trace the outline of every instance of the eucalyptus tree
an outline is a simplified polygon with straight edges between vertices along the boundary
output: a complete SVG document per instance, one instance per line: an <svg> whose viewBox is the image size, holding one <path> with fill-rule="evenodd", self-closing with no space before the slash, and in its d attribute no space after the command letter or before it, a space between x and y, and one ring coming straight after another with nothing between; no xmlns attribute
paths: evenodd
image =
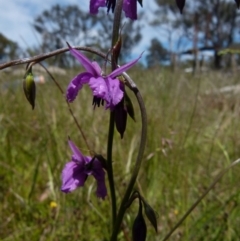
<svg viewBox="0 0 240 241"><path fill-rule="evenodd" d="M170 0L167 2L163 0L155 0L158 7L155 13L158 18L154 22L154 24L163 24L170 23L171 27L173 31L177 29L181 30L189 43L192 43L191 51L195 54L197 50L212 50L214 53L214 66L218 69L221 65L221 56L217 54L219 50L232 44L235 40L238 33L238 27L240 22L239 13L237 9L235 1L221 0L207 0L203 1L199 0L191 1L186 1L186 3L182 14L179 13L179 10L176 6L175 0Z"/></svg>
<svg viewBox="0 0 240 241"><path fill-rule="evenodd" d="M111 44L111 26L113 19L113 14L106 14L106 11L100 10L98 15L92 15L80 9L79 6L72 5L64 6L56 4L49 9L44 11L34 19L33 26L34 28L40 36L41 40L41 45L40 47L42 52L50 51L66 46L66 42L68 42L72 45L95 47L105 52L109 51ZM126 21L126 18L122 24L122 58L124 58L126 53L130 54L133 47L137 45L141 39L141 26L139 22ZM54 61L59 63L59 65L64 67L68 66L71 61L65 54L57 57ZM139 19L141 16L139 13Z"/></svg>

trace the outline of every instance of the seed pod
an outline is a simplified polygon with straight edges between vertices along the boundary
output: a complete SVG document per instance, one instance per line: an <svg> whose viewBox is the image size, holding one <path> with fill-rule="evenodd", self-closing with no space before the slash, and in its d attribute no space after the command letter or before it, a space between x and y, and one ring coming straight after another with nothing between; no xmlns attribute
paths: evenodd
<svg viewBox="0 0 240 241"><path fill-rule="evenodd" d="M26 97L30 104L31 104L32 108L33 110L35 106L36 87L34 80L34 79L31 68L30 68L25 77L23 81L23 89Z"/></svg>
<svg viewBox="0 0 240 241"><path fill-rule="evenodd" d="M176 0L176 3L179 9L181 14L182 14L185 3L185 0Z"/></svg>

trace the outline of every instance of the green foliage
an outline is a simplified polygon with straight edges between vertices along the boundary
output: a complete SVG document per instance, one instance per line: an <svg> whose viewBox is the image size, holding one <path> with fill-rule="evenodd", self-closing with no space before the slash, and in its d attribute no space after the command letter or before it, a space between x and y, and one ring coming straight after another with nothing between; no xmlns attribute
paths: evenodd
<svg viewBox="0 0 240 241"><path fill-rule="evenodd" d="M159 66L161 63L161 62L169 60L169 55L167 50L163 47L161 43L158 39L155 38L151 40L151 42L150 46L148 50L148 53L146 57L147 65L149 67Z"/></svg>
<svg viewBox="0 0 240 241"><path fill-rule="evenodd" d="M108 198L104 201L97 200L95 193L96 184L93 178L89 178L87 185L68 195L60 192L62 168L70 158L71 152L67 144L68 135L80 147L84 154L88 154L88 150L79 134L62 95L50 80L43 85L39 84L34 111L27 107L21 84L16 88L4 88L6 82L11 83L14 78L1 72L0 81L0 232L0 240L10 240L108 240L111 215ZM172 73L162 70L134 70L129 73L139 86L146 104L148 115L148 139L144 162L138 179L137 188L158 214L158 235L144 215L148 228L148 240L161 240L185 212L208 186L216 175L232 161L240 157L239 118L239 96L233 96L229 99L220 95L204 95L205 91L234 83L235 79L225 78L224 74L208 73L208 75L194 78L180 73ZM238 240L240 236L239 227L240 220L239 167L237 167L224 177L220 183L215 187L174 234L170 240ZM84 131L93 150L106 158L106 145L109 113L102 108L92 109L90 91L85 85L76 100L71 106ZM118 196L122 197L136 154L136 150L139 138L140 116L133 93L127 91L134 105L136 123L130 119L122 141L115 131L113 155L113 165ZM137 205L133 204L124 219L125 234L131 237L130 229L136 215ZM57 78L63 89L67 87L69 79L65 78ZM234 110L229 105L229 101L234 102ZM126 240L121 233L119 241ZM68 73L69 77L77 73Z"/></svg>
<svg viewBox="0 0 240 241"><path fill-rule="evenodd" d="M170 35L175 32L172 30L180 30L183 36L187 38L193 44L186 52L190 51L194 52L197 47L200 50L210 50L214 51L214 66L217 68L221 67L221 56L217 54L218 50L222 48L227 47L234 42L235 37L237 33L240 20L240 16L235 4L234 1L226 1L228 0L217 1L207 0L203 1L199 0L191 1L187 1L182 15L178 14L178 9L174 0L172 0L167 2L163 0L155 0L158 6L156 13L158 17L156 19L153 24L158 27L160 23L169 26Z"/></svg>
<svg viewBox="0 0 240 241"><path fill-rule="evenodd" d="M89 13L81 10L77 5L62 6L57 4L39 14L34 20L32 24L37 33L40 35L41 41L41 47L40 45L41 52L45 52L52 51L59 48L66 47L66 42L68 42L72 45L81 46L89 46L94 47L104 52L108 52L111 45L112 33L108 30L112 28L113 14L107 14L102 8L97 15L89 15ZM129 55L133 47L137 45L141 39L141 26L138 21L132 22L125 22L124 19L122 42L121 58L124 59L126 54ZM72 64L71 58L69 59L67 55L60 55L52 59L51 64L57 64L62 67L67 67ZM141 13L137 18L141 19Z"/></svg>
<svg viewBox="0 0 240 241"><path fill-rule="evenodd" d="M6 37L1 33L0 34L0 61L6 59L14 59L16 57L19 50L17 43L12 41Z"/></svg>

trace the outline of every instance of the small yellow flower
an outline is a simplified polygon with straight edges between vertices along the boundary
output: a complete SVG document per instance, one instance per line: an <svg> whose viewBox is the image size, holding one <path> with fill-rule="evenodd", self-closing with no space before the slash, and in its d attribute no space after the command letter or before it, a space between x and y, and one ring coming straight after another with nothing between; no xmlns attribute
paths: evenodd
<svg viewBox="0 0 240 241"><path fill-rule="evenodd" d="M57 208L57 203L55 201L51 201L50 204L50 206L52 209Z"/></svg>
<svg viewBox="0 0 240 241"><path fill-rule="evenodd" d="M179 213L179 211L175 209L174 212L175 215L177 216Z"/></svg>

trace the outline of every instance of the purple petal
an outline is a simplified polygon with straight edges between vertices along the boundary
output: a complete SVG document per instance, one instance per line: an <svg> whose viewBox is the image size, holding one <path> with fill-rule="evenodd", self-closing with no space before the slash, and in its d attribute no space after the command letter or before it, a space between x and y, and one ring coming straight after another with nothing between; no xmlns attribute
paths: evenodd
<svg viewBox="0 0 240 241"><path fill-rule="evenodd" d="M83 66L86 70L88 72L92 74L93 76L97 76L98 74L97 69L96 71L95 67L91 62L85 55L78 51L74 49L69 45L68 44L70 51L70 52Z"/></svg>
<svg viewBox="0 0 240 241"><path fill-rule="evenodd" d="M124 0L123 3L123 10L125 13L126 17L131 18L129 19L136 20L137 18L137 0Z"/></svg>
<svg viewBox="0 0 240 241"><path fill-rule="evenodd" d="M123 92L121 88L120 87L120 81L117 79L113 79L109 77L106 78L106 83L108 87L109 101L107 103L106 108L114 109L115 106L122 100L123 96Z"/></svg>
<svg viewBox="0 0 240 241"><path fill-rule="evenodd" d="M84 156L81 152L71 140L69 140L68 143L73 153L72 157L72 161L74 161L80 163L81 165L85 165L85 164L89 163L92 158L88 156Z"/></svg>
<svg viewBox="0 0 240 241"><path fill-rule="evenodd" d="M103 99L107 101L109 101L108 93L108 89L105 81L103 77L100 77L96 78L92 77L89 82L89 85L93 93L93 96L95 96Z"/></svg>
<svg viewBox="0 0 240 241"><path fill-rule="evenodd" d="M90 0L90 13L93 14L97 14L98 12L98 8L101 7L105 7L106 5L105 0Z"/></svg>
<svg viewBox="0 0 240 241"><path fill-rule="evenodd" d="M102 72L101 68L97 62L95 60L94 62L93 60L92 65L96 71L98 76L101 76Z"/></svg>
<svg viewBox="0 0 240 241"><path fill-rule="evenodd" d="M62 172L62 184L61 191L65 192L66 193L70 192L74 190L78 187L83 186L87 176L84 172L84 165L82 165L73 161L69 161L65 166Z"/></svg>
<svg viewBox="0 0 240 241"><path fill-rule="evenodd" d="M82 88L83 84L85 84L89 82L89 81L92 76L93 75L87 72L85 72L78 75L72 79L67 88L67 92L66 97L67 101L70 102L74 101L80 89Z"/></svg>
<svg viewBox="0 0 240 241"><path fill-rule="evenodd" d="M107 191L105 183L105 173L100 162L96 159L93 161L92 174L97 182L97 188L96 195L101 198L104 199L106 197L107 193Z"/></svg>
<svg viewBox="0 0 240 241"><path fill-rule="evenodd" d="M110 74L109 73L108 77L113 78L114 78L119 75L131 68L132 66L138 62L138 60L142 57L142 53L138 58L120 67L116 69Z"/></svg>

